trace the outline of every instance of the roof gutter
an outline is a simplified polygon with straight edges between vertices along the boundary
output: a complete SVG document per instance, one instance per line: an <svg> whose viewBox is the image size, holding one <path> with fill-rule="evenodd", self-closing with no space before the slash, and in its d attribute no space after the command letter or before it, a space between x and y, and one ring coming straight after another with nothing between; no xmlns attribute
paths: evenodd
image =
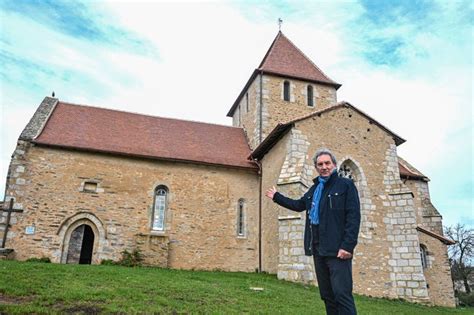
<svg viewBox="0 0 474 315"><path fill-rule="evenodd" d="M262 201L263 183L263 169L261 163L256 159L252 159L251 161L256 164L259 170L258 172L259 178L259 194L258 215L258 271L260 274L263 270L262 269L262 210L263 204L262 206L263 199Z"/></svg>
<svg viewBox="0 0 474 315"><path fill-rule="evenodd" d="M263 72L264 71L260 70L260 74L259 87L260 91L259 102L260 103L259 110L259 145L262 141L263 133L262 129L263 127L262 117L263 119L263 94L262 96L263 88Z"/></svg>

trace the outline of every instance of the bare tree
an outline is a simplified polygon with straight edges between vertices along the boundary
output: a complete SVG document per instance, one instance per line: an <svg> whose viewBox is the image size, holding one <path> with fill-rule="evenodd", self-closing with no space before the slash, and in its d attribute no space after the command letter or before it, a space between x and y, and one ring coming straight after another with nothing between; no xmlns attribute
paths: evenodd
<svg viewBox="0 0 474 315"><path fill-rule="evenodd" d="M474 269L472 265L474 258L474 229L466 227L464 224L459 223L453 226L445 227L445 235L457 242L455 244L450 246L448 250L453 276L453 280L463 280L466 292L470 294L471 290L468 281L470 273L472 273Z"/></svg>

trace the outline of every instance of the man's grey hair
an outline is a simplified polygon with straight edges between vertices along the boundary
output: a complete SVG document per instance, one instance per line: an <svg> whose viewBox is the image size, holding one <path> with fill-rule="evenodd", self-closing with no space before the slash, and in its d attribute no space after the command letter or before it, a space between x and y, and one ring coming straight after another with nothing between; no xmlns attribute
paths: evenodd
<svg viewBox="0 0 474 315"><path fill-rule="evenodd" d="M318 163L317 162L318 157L319 157L322 155L329 155L333 163L337 166L337 161L334 155L329 149L325 148L321 148L317 150L313 158L314 164Z"/></svg>

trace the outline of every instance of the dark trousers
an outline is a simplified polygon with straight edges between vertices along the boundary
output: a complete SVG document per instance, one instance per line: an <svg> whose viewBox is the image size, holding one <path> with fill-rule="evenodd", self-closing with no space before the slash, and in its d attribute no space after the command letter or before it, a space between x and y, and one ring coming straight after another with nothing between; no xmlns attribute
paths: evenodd
<svg viewBox="0 0 474 315"><path fill-rule="evenodd" d="M321 297L325 304L327 315L343 315L347 314L353 315L357 314L352 292L352 259L344 260L334 257L326 257L315 254L313 257L314 259L316 274Z"/></svg>

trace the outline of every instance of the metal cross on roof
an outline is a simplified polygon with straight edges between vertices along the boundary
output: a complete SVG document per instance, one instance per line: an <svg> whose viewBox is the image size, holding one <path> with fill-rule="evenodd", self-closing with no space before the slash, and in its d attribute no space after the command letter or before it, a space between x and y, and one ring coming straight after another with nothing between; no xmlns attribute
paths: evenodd
<svg viewBox="0 0 474 315"><path fill-rule="evenodd" d="M283 22L284 21L280 18L278 18L279 31L281 31L281 26Z"/></svg>

